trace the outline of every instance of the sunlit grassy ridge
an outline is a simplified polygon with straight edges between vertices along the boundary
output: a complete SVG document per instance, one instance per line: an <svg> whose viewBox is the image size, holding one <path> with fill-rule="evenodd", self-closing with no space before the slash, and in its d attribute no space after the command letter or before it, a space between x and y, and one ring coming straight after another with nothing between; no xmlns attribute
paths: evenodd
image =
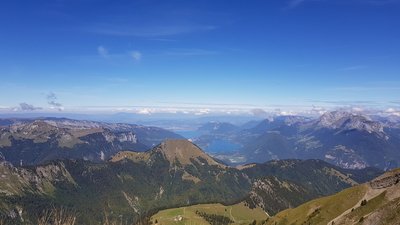
<svg viewBox="0 0 400 225"><path fill-rule="evenodd" d="M280 225L295 224L326 224L332 219L338 216L343 212L355 205L364 195L366 191L366 187L363 185L347 189L332 196L320 198L309 202L302 205L294 209L285 210L279 213L272 219L268 221L268 224L276 224Z"/></svg>
<svg viewBox="0 0 400 225"><path fill-rule="evenodd" d="M268 220L267 225L304 225L308 224L317 225L343 225L354 224L377 225L398 225L400 220L400 170L397 169L384 174L367 183L346 189L334 195L316 199L301 205L299 207L285 210Z"/></svg>

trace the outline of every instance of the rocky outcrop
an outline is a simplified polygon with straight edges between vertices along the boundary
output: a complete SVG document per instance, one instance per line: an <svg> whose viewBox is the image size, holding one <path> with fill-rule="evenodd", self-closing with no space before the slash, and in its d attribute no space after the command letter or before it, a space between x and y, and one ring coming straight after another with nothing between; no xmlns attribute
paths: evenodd
<svg viewBox="0 0 400 225"><path fill-rule="evenodd" d="M49 165L44 165L33 168L29 168L15 167L11 164L5 161L0 162L0 182L5 185L0 185L0 193L4 193L9 196L16 195L21 195L22 193L26 193L46 195L51 195L55 189L54 185L61 183L69 184L76 187L76 183L62 162L47 164Z"/></svg>
<svg viewBox="0 0 400 225"><path fill-rule="evenodd" d="M386 173L383 175L382 175L368 183L374 189L381 189L390 187L399 183L400 181L400 169L398 169Z"/></svg>
<svg viewBox="0 0 400 225"><path fill-rule="evenodd" d="M332 112L327 112L321 116L317 122L317 126L332 129L349 130L353 130L353 129L366 132L375 134L380 137L384 138L387 136L384 132L383 125L378 122L373 121L369 118L365 116L344 111L334 111Z"/></svg>

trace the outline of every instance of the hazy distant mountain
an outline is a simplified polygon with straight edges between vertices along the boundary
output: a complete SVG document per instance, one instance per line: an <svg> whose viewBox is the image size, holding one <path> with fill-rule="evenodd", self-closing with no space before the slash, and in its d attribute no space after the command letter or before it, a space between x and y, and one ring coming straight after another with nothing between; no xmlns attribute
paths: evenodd
<svg viewBox="0 0 400 225"><path fill-rule="evenodd" d="M372 120L366 116L358 115L343 111L335 111L331 112L328 112L322 115L316 123L316 128L326 128L334 130L337 130L337 132L344 132L354 130L366 132L372 134L385 138L385 134L383 130L383 125L378 122Z"/></svg>
<svg viewBox="0 0 400 225"><path fill-rule="evenodd" d="M386 128L395 128L399 129L400 127L400 116L391 115L389 116L380 116L374 115L376 116L371 116L372 119L376 121L378 121Z"/></svg>
<svg viewBox="0 0 400 225"><path fill-rule="evenodd" d="M71 159L82 159L94 161L102 161L106 160L112 155L121 150L128 150L143 151L149 149L164 140L170 138L183 138L172 132L159 128L153 127L149 127L127 124L114 124L98 122L50 118L43 118L41 119L12 119L0 120L0 123L4 125L0 127L0 151L7 160L15 164L37 164L49 160L66 158Z"/></svg>
<svg viewBox="0 0 400 225"><path fill-rule="evenodd" d="M302 159L321 159L345 168L361 168L373 166L385 169L396 167L400 165L400 123L397 117L366 116L342 111L326 112L319 118L309 118L301 116L280 116L259 121L252 121L242 126L226 122L207 122L200 126L197 131L201 135L192 139L199 146L225 162L235 164L239 164L255 162L263 162L268 160L297 158ZM167 138L183 138L180 136L160 128L134 125L51 118L43 118L38 120L46 123L38 126L26 126L37 121L33 119L1 119L0 150L8 160L18 164L22 158L23 163L38 163L48 159L63 158L83 158L96 161L104 159L121 150L146 150L156 145ZM26 131L33 128L38 129L38 133ZM44 142L41 136L50 138ZM4 151L7 149L14 149L14 151ZM47 128L40 130L46 124ZM136 143L131 142L136 138Z"/></svg>
<svg viewBox="0 0 400 225"><path fill-rule="evenodd" d="M199 133L200 132L215 134L225 134L233 132L238 130L238 127L232 124L225 122L210 122L205 124L198 128Z"/></svg>
<svg viewBox="0 0 400 225"><path fill-rule="evenodd" d="M298 116L282 116L271 119L265 119L258 124L251 128L241 130L226 134L223 139L237 144L243 147L236 150L232 161L241 155L243 159L240 163L262 162L267 160L295 158L304 159L322 159L326 161L345 168L364 168L368 166L378 167L384 169L394 168L400 166L400 131L399 124L392 118L390 123L383 120L374 120L368 116L341 111L326 112L321 117L314 119ZM201 137L193 141L202 146L207 146L207 140L213 140L210 138L206 139ZM229 155L232 153L220 153L215 156L222 159L229 163Z"/></svg>
<svg viewBox="0 0 400 225"><path fill-rule="evenodd" d="M370 169L360 170L343 170L322 161L303 161L299 160L275 161L260 165L256 164L248 165L239 169L226 166L215 160L189 141L183 140L168 140L146 152L119 152L107 162L96 163L80 160L71 160L55 161L40 165L28 167L15 167L4 161L0 162L0 217L13 224L34 224L40 214L46 209L63 207L77 214L77 224L91 224L104 221L105 217L113 221L118 221L122 218L130 223L159 209L177 207L190 204L218 202L226 204L235 203L245 199L248 206L265 204L270 198L285 199L285 201L276 201L264 208L270 215L289 206L296 206L312 198L335 192L372 178L380 174L379 170ZM255 198L262 201L255 202Z"/></svg>

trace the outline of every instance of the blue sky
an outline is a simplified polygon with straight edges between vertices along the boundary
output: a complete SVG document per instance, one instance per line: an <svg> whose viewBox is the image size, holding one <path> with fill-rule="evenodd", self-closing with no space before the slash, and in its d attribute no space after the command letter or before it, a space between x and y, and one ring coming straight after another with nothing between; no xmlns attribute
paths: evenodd
<svg viewBox="0 0 400 225"><path fill-rule="evenodd" d="M297 111L306 108L351 107L377 108L399 110L400 102L400 0L271 0L255 1L233 0L228 1L212 0L185 1L149 0L41 0L34 1L6 0L0 2L0 108L1 112L16 111L115 111L134 110L145 113L162 109L173 111L177 109L211 111L215 109L228 111L253 109Z"/></svg>

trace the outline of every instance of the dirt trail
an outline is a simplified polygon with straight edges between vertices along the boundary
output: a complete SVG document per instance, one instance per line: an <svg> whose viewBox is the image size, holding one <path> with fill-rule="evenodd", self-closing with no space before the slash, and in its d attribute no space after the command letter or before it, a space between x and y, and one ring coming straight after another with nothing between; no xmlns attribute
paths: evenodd
<svg viewBox="0 0 400 225"><path fill-rule="evenodd" d="M232 214L232 207L230 207L229 214L230 212L230 216L235 223L236 221Z"/></svg>

